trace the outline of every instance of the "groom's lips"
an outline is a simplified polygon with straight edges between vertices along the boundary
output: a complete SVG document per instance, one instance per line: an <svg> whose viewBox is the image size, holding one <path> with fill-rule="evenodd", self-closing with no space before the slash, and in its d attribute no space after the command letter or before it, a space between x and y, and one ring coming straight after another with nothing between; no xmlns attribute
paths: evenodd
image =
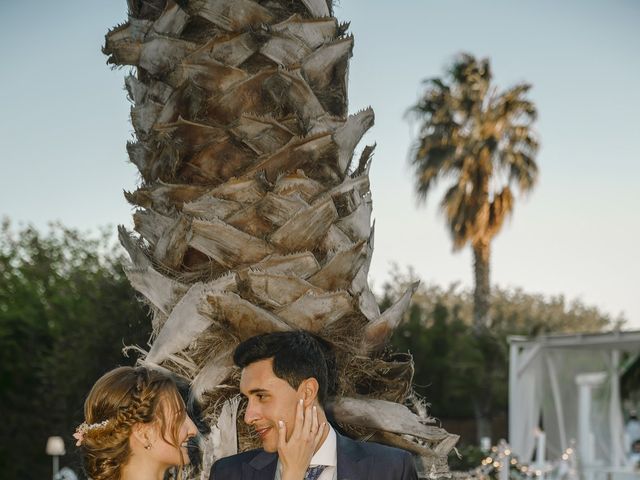
<svg viewBox="0 0 640 480"><path fill-rule="evenodd" d="M265 439L264 438L268 433L271 429L273 427L268 426L267 427L259 428L255 428L256 433L260 436L261 439Z"/></svg>

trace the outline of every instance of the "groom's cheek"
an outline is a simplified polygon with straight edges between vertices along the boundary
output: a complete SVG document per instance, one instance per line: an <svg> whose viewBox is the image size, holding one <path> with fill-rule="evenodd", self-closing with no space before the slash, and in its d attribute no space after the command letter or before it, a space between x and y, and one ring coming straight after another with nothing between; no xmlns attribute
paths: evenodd
<svg viewBox="0 0 640 480"><path fill-rule="evenodd" d="M270 432L263 438L262 442L264 450L270 452L277 452L278 438L279 433L277 428L272 428Z"/></svg>

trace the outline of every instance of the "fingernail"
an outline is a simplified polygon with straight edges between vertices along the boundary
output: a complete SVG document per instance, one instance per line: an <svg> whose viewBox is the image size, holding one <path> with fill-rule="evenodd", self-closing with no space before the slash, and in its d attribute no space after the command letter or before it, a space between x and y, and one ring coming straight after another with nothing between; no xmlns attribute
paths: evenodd
<svg viewBox="0 0 640 480"><path fill-rule="evenodd" d="M278 423L279 427L282 428L284 427L284 422L281 420L279 420Z"/></svg>
<svg viewBox="0 0 640 480"><path fill-rule="evenodd" d="M301 399L303 398L299 399L299 404L302 405L303 403L303 399Z"/></svg>
<svg viewBox="0 0 640 480"><path fill-rule="evenodd" d="M316 406L313 406L313 411L315 412L317 410Z"/></svg>

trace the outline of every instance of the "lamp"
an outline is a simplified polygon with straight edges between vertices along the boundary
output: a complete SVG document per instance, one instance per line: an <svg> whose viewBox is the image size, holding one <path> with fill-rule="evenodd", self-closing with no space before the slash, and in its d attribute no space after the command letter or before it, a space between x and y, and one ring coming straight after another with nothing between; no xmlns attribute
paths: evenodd
<svg viewBox="0 0 640 480"><path fill-rule="evenodd" d="M55 478L58 473L59 465L59 456L65 455L65 446L62 437L58 436L52 436L48 438L46 446L46 454L52 456L53 462L53 478Z"/></svg>

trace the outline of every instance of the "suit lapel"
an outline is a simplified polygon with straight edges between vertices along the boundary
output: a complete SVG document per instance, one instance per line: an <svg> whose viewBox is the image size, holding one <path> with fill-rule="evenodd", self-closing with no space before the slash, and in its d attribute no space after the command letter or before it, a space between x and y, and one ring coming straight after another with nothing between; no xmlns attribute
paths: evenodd
<svg viewBox="0 0 640 480"><path fill-rule="evenodd" d="M366 453L359 443L346 437L341 435L336 432L337 438L337 480L364 480L369 478L369 468L371 463L367 458Z"/></svg>
<svg viewBox="0 0 640 480"><path fill-rule="evenodd" d="M337 462L337 480L365 480L369 478L369 473L371 462L365 451L358 442L341 435L336 432ZM253 457L251 461L242 465L242 480L274 480L277 466L277 454L262 451Z"/></svg>
<svg viewBox="0 0 640 480"><path fill-rule="evenodd" d="M277 466L277 454L263 451L255 456L250 462L243 464L242 469L242 479L253 480L274 480Z"/></svg>

